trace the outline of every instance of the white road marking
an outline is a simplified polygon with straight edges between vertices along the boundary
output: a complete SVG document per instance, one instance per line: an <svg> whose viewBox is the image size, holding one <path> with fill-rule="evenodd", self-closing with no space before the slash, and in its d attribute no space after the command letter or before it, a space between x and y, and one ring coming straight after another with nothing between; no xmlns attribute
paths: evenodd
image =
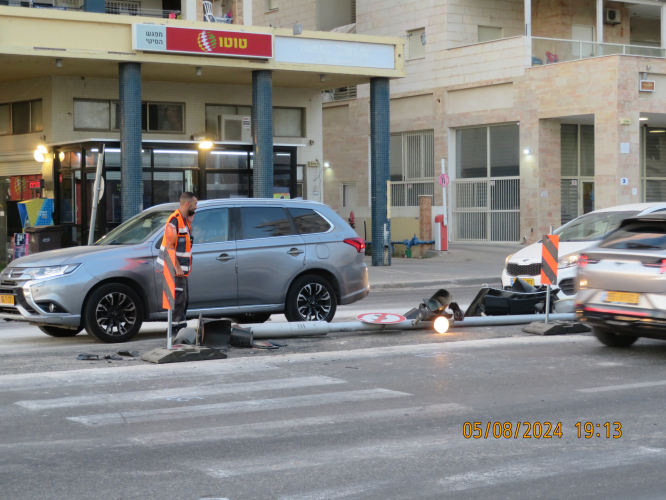
<svg viewBox="0 0 666 500"><path fill-rule="evenodd" d="M277 379L227 384L221 383L209 386L194 386L160 390L137 391L133 392L84 395L51 399L17 401L15 404L33 410L41 410L92 405L115 404L161 400L187 402L195 398L200 399L204 396L210 396L251 392L267 391L314 386L320 386L346 383L346 381L323 376L310 376L297 378Z"/></svg>
<svg viewBox="0 0 666 500"><path fill-rule="evenodd" d="M284 496L279 497L279 500L336 500L346 498L351 496L355 497L359 494L370 491L385 484L383 483L363 483L365 484L350 486L343 486L339 488L314 491L303 494Z"/></svg>
<svg viewBox="0 0 666 500"><path fill-rule="evenodd" d="M653 458L663 458L663 454L666 450L661 448L650 448L641 446L638 449L581 453L581 459L573 459L569 456L556 459L550 458L530 462L510 464L482 471L469 472L447 477L437 481L439 485L445 487L445 491L462 491L474 488L484 488L516 482L533 481L547 477L560 476L570 473L582 473L586 471L608 469L615 467L625 467L633 463L640 463Z"/></svg>
<svg viewBox="0 0 666 500"><path fill-rule="evenodd" d="M207 377L216 377L241 373L259 372L278 369L265 361L258 363L226 363L227 360L219 360L224 362L209 361L198 363L191 363L158 365L148 364L110 368L88 369L54 372L46 372L0 376L0 392L34 390L79 386L91 386L103 384L112 384L150 380L160 380L177 378L202 376Z"/></svg>
<svg viewBox="0 0 666 500"><path fill-rule="evenodd" d="M211 428L189 430L180 431L176 434L172 432L165 432L150 434L132 438L131 441L150 446L157 446L180 443L210 442L218 440L267 438L274 437L277 433L282 438L298 435L302 436L305 432L304 427L313 427L317 429L327 428L324 426L338 425L352 422L357 423L372 421L382 421L395 418L404 418L407 414L411 420L420 417L443 416L447 414L458 413L470 410L467 407L453 403L444 404L353 413L326 416L263 422Z"/></svg>
<svg viewBox="0 0 666 500"><path fill-rule="evenodd" d="M193 470L202 471L212 477L220 479L251 474L265 474L297 469L327 466L337 467L351 462L364 461L373 461L385 459L396 460L405 460L414 455L433 451L439 452L454 446L449 438L430 436L416 438L412 437L399 440L389 440L383 439L359 445L347 446L347 445L322 447L297 452L289 452L262 456L255 459L218 462L194 463L188 464Z"/></svg>
<svg viewBox="0 0 666 500"><path fill-rule="evenodd" d="M597 387L593 388L579 389L576 391L585 393L606 392L619 390L634 389L649 387L656 387L666 385L666 380L662 381L647 382L626 384L609 386Z"/></svg>
<svg viewBox="0 0 666 500"><path fill-rule="evenodd" d="M281 398L231 402L185 407L133 411L92 415L73 417L67 417L68 420L90 426L114 425L164 420L201 417L215 415L284 409L350 402L365 401L408 396L412 395L407 393L378 388L374 389L287 397Z"/></svg>

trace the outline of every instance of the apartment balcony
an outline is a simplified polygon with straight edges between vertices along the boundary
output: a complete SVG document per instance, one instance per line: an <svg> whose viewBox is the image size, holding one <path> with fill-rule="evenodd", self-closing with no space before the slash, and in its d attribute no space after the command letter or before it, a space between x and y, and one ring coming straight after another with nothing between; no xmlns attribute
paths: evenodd
<svg viewBox="0 0 666 500"><path fill-rule="evenodd" d="M532 37L531 42L532 54L530 66L538 66L611 55L624 55L662 58L666 57L666 49L650 46L633 45L606 43L589 42L552 38Z"/></svg>
<svg viewBox="0 0 666 500"><path fill-rule="evenodd" d="M180 15L180 10L171 10L157 9L144 7L142 1L138 0L134 1L130 0L105 1L105 12L108 14L120 15L178 19ZM58 10L63 11L84 11L82 0L0 0L0 5L15 7Z"/></svg>

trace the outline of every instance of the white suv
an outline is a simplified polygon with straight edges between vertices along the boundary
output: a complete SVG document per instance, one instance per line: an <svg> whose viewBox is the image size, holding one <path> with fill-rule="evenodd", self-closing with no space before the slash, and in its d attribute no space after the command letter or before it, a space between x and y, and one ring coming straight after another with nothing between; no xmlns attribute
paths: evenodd
<svg viewBox="0 0 666 500"><path fill-rule="evenodd" d="M565 296L575 296L575 280L580 252L594 245L612 230L616 229L624 219L634 216L657 212L666 212L666 203L640 203L613 207L599 210L580 216L554 231L559 237L558 286ZM540 286L540 278L542 254L542 245L539 241L506 258L505 267L501 276L503 288L511 287L517 276L535 286Z"/></svg>

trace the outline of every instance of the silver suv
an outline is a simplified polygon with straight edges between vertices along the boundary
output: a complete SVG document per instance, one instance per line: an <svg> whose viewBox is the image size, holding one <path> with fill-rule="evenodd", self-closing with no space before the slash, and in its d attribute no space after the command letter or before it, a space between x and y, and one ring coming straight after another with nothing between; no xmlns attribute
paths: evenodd
<svg viewBox="0 0 666 500"><path fill-rule="evenodd" d="M367 267L363 260L365 243L346 222L327 206L316 202L254 199L201 200L193 224L193 268L189 277L189 302L188 317L231 317L242 323L266 321L272 313L284 313L289 321L333 320L338 304L349 304L367 297L369 290ZM177 208L177 204L164 204L146 210L109 233L92 246L75 247L39 253L15 260L0 275L0 317L35 324L46 334L56 337L74 336L84 329L97 340L109 343L126 342L137 334L144 321L165 321L167 316L161 305L163 277L155 271L155 261L168 217Z"/></svg>
<svg viewBox="0 0 666 500"><path fill-rule="evenodd" d="M601 342L611 347L628 347L640 337L645 337L666 340L666 215L662 212L638 216L624 220L618 229L610 234L595 247L586 250L579 258L578 280L577 311L580 318L592 326L594 333Z"/></svg>

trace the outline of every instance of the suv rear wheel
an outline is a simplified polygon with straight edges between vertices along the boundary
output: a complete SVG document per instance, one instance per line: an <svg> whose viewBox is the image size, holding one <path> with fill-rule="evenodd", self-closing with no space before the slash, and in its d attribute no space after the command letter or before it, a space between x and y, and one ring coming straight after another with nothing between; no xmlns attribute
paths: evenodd
<svg viewBox="0 0 666 500"><path fill-rule="evenodd" d="M619 348L629 347L638 340L638 337L631 335L623 334L619 334L603 328L593 327L593 332L597 339L607 346Z"/></svg>
<svg viewBox="0 0 666 500"><path fill-rule="evenodd" d="M84 318L83 323L87 332L100 342L109 343L119 343L128 341L136 335L140 329L143 321L143 306L139 297L136 292L126 285L115 283L110 283L100 287L93 292L84 305Z"/></svg>
<svg viewBox="0 0 666 500"><path fill-rule="evenodd" d="M84 327L79 327L76 329L71 329L53 326L47 325L37 326L42 332L50 336L59 338L66 337L71 337L76 335L82 331Z"/></svg>
<svg viewBox="0 0 666 500"><path fill-rule="evenodd" d="M316 275L307 275L299 278L294 282L287 296L285 311L285 315L288 321L292 322L301 321L332 321L336 311L337 303L335 292L331 284L325 279Z"/></svg>

